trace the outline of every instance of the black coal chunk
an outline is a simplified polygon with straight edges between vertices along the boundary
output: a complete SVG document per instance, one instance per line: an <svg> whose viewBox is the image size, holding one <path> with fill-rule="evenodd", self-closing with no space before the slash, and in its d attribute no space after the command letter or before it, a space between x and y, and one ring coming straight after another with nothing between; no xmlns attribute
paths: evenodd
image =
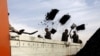
<svg viewBox="0 0 100 56"><path fill-rule="evenodd" d="M56 15L59 11L58 9L52 9L51 12L47 13L46 20L54 20L54 19Z"/></svg>
<svg viewBox="0 0 100 56"><path fill-rule="evenodd" d="M89 39L85 45L75 56L100 56L100 28L99 28L90 39Z"/></svg>
<svg viewBox="0 0 100 56"><path fill-rule="evenodd" d="M63 25L69 20L71 16L69 15L64 15L60 20L59 22Z"/></svg>
<svg viewBox="0 0 100 56"><path fill-rule="evenodd" d="M52 28L50 32L53 34L54 34L58 31L56 29Z"/></svg>
<svg viewBox="0 0 100 56"><path fill-rule="evenodd" d="M83 24L76 27L77 32L78 31L81 30L85 30L85 24Z"/></svg>

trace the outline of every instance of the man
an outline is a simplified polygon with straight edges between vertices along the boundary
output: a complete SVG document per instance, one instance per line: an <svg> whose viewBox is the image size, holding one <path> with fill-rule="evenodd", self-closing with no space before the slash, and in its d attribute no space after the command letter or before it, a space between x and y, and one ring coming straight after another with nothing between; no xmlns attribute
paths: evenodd
<svg viewBox="0 0 100 56"><path fill-rule="evenodd" d="M9 24L9 32L13 32L18 34L19 35L23 34L22 33L31 35L37 33L39 31L35 31L31 33L25 32L24 31L26 30L22 29L18 31L19 30L17 30ZM8 13L8 17L10 14L11 13Z"/></svg>
<svg viewBox="0 0 100 56"><path fill-rule="evenodd" d="M68 30L66 28L64 33L63 31L61 42L62 41L66 41L67 43L68 40L68 35L69 37L68 32Z"/></svg>
<svg viewBox="0 0 100 56"><path fill-rule="evenodd" d="M22 29L18 31L19 30L17 30L9 24L9 29L10 27L9 31L12 32L17 33L19 35L23 34L22 33L31 35L37 33L39 31L35 31L31 33L25 32L24 31L26 30Z"/></svg>
<svg viewBox="0 0 100 56"><path fill-rule="evenodd" d="M76 31L73 31L73 36L70 37L72 38L74 43L79 43L79 37L76 33Z"/></svg>
<svg viewBox="0 0 100 56"><path fill-rule="evenodd" d="M51 39L51 34L49 30L48 32L48 28L45 28L45 33L46 31L45 38L47 39Z"/></svg>

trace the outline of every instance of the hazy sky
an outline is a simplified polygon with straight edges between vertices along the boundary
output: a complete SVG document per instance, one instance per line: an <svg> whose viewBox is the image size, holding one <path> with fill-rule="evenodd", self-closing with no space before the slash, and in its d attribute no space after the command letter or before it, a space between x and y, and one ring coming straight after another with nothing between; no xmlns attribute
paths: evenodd
<svg viewBox="0 0 100 56"><path fill-rule="evenodd" d="M23 29L23 27L26 31L31 32L37 30L38 30L40 31L33 36L35 36L39 34L41 34L43 37L44 33L45 35L44 28L47 27L39 23L45 19L45 17L46 13L51 11L51 9L55 9L55 8L60 10L58 14L56 15L55 20L54 19L55 25L53 27L57 29L58 31L56 34L52 35L52 39L56 40L60 40L61 39L61 35L64 30L65 28L66 30L66 28L70 30L70 26L74 23L77 25L86 24L86 30L82 31L79 31L78 33L80 37L80 39L81 39L85 42L87 41L89 37L91 37L96 30L100 27L100 0L8 0L8 10L10 14L9 19L11 25L15 27L15 28L19 30L19 29ZM67 14L68 12L70 16L71 14L71 17L69 21L64 25L63 26L58 23L59 19L65 14Z"/></svg>

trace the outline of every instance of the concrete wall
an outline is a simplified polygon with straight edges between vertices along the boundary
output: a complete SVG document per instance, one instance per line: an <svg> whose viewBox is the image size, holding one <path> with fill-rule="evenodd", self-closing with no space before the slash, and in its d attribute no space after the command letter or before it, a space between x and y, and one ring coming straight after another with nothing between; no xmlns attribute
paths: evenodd
<svg viewBox="0 0 100 56"><path fill-rule="evenodd" d="M65 43L61 41L50 40L46 39L39 38L35 38L31 36L28 36L24 37L26 36L22 37L24 36L20 36L20 40L18 39L13 39L9 42L11 42L11 52L12 56L65 56L75 54L80 50L81 46L80 44L70 43ZM27 40L25 39L21 39L22 38L26 37L25 38L27 37L28 39Z"/></svg>

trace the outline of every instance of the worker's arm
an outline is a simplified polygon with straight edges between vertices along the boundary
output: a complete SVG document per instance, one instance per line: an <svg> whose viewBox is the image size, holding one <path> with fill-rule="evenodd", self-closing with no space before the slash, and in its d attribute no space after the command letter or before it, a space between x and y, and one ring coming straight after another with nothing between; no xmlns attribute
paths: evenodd
<svg viewBox="0 0 100 56"><path fill-rule="evenodd" d="M23 32L24 34L28 34L31 35L37 33L39 31L35 31L31 33L27 32Z"/></svg>

